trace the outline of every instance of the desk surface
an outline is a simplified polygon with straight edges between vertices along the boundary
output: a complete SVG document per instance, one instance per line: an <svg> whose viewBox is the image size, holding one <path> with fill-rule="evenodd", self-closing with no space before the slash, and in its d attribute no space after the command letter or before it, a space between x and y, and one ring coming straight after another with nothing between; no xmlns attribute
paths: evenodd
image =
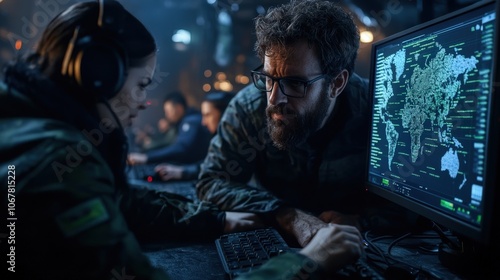
<svg viewBox="0 0 500 280"><path fill-rule="evenodd" d="M222 280L227 278L218 255L214 241L210 242L187 242L147 245L143 247L145 253L151 261L152 265L165 271L172 279L181 280L201 279L212 280ZM452 272L441 264L437 254L423 251L421 246L436 244L440 242L439 238L419 238L409 237L400 241L397 246L392 247L391 256L397 259L421 268L434 274L417 278L421 279L479 279L473 273L471 277L467 277L461 276ZM141 185L147 188L175 193L186 196L197 201L194 185L192 181L161 183L146 183L143 181L138 180L130 182L134 185ZM388 248L390 244L397 237L383 238L378 238L374 236L377 242L372 243L388 255Z"/></svg>
<svg viewBox="0 0 500 280"><path fill-rule="evenodd" d="M150 260L153 266L165 271L172 279L181 280L194 280L198 279L215 280L220 280L227 279L221 262L218 256L215 244L214 242L206 242L202 243L183 243L163 245L149 245L144 247L144 251Z"/></svg>
<svg viewBox="0 0 500 280"><path fill-rule="evenodd" d="M145 254L150 260L153 266L165 271L172 279L181 280L203 279L210 280L219 280L226 279L225 273L221 262L218 255L214 240L210 242L184 242L161 244L151 244L142 246ZM190 181L156 182L147 182L143 180L133 179L129 179L129 183L134 187L145 188L179 194L189 198L194 201L198 201L196 194L194 182Z"/></svg>
<svg viewBox="0 0 500 280"><path fill-rule="evenodd" d="M153 266L165 271L172 279L181 280L194 280L198 279L215 280L221 280L228 279L225 273L218 255L216 247L214 242L183 242L157 245L148 245L143 248L144 252L151 262ZM427 253L423 253L418 247L420 242L411 239L407 239L399 246L394 247L391 251L391 255L403 261L431 272L432 274L421 273L416 279L422 280L431 279L448 279L452 280L469 279L494 279L492 278L478 278L481 271L475 267L477 273L468 274L468 277L454 273L440 263L437 254ZM377 242L376 245L384 251L387 249L388 242ZM343 271L339 271L339 279L361 279L358 277L346 277Z"/></svg>
<svg viewBox="0 0 500 280"><path fill-rule="evenodd" d="M168 274L172 279L181 280L194 280L198 279L215 280L223 280L228 279L225 274L214 243L181 243L177 244L149 246L143 250L150 260L153 266L162 270ZM434 262L429 262L428 258L417 257L411 253L406 260L413 261L415 265L420 266L422 265L436 272L436 277L423 276L417 279L451 279L456 280L465 278L456 276L440 265L436 258ZM351 279L344 275L340 279Z"/></svg>

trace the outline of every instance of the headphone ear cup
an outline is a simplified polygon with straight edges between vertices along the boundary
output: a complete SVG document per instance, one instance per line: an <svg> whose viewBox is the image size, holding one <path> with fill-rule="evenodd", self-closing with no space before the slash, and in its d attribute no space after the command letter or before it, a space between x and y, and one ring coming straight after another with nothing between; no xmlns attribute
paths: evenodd
<svg viewBox="0 0 500 280"><path fill-rule="evenodd" d="M74 47L73 54L69 61L67 75L71 78L72 82L90 94L94 95L98 98L104 97L106 99L113 97L122 87L125 81L127 63L125 54L120 46L111 40L106 40L90 36L85 36L77 41Z"/></svg>

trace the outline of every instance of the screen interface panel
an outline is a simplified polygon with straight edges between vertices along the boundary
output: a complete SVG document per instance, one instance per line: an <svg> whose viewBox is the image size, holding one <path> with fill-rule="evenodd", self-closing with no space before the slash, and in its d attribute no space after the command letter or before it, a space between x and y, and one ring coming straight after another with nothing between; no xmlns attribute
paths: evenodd
<svg viewBox="0 0 500 280"><path fill-rule="evenodd" d="M374 46L373 101L373 116L368 179L371 185L385 189L463 221L475 227L480 227L483 207L483 195L487 142L490 90L492 76L495 16L493 4L477 10L394 39L390 39Z"/></svg>

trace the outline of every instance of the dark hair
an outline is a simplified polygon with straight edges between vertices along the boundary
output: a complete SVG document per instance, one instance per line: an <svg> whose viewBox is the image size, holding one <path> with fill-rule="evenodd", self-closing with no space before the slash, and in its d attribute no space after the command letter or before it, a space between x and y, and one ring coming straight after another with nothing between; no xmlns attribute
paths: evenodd
<svg viewBox="0 0 500 280"><path fill-rule="evenodd" d="M185 98L182 93L183 92L178 91L174 91L167 94L167 96L165 98L163 103L170 102L181 105L184 109L187 108L187 102Z"/></svg>
<svg viewBox="0 0 500 280"><path fill-rule="evenodd" d="M62 65L67 48L73 36L75 28L79 28L78 36L82 37L89 34L93 34L98 31L99 3L96 1L90 2L76 3L58 15L49 23L36 47L36 53L29 58L28 62L36 62L42 72L53 80L64 85L65 79L61 74ZM131 14L121 5L121 4L117 3L112 7L118 9L111 12L115 13L119 13L122 32L109 32L110 30L106 30L106 36L118 43L125 53L128 63L127 67L137 67L144 63L145 59L151 55L156 51L156 44L154 39L151 34L139 20Z"/></svg>
<svg viewBox="0 0 500 280"><path fill-rule="evenodd" d="M31 68L42 74L57 85L53 90L49 88L39 89L31 95L38 104L42 104L42 100L47 108L57 108L51 111L58 111L58 106L67 106L75 109L66 116L57 115L57 117L73 124L77 127L89 130L96 128L99 124L97 119L85 115L85 113L95 116L96 110L94 106L96 100L91 94L87 95L78 94L81 89L72 84L67 77L61 73L63 63L69 44L74 41L75 30L78 30L78 39L90 35L98 35L113 42L113 47L120 48L126 57L125 72L131 67L141 67L155 52L157 47L154 39L151 34L139 20L130 13L118 2L113 2L111 13L120 19L120 31L113 29L102 29L98 24L100 8L97 1L75 3L57 15L46 27L35 49L35 53L26 57L19 65L25 65L36 66ZM122 187L127 184L124 171L127 152L127 142L123 131L116 129L103 137L103 142L96 147L108 163L115 177L115 184ZM70 100L58 97L59 91L61 95L71 95L75 100L76 105L56 103L62 100ZM45 95L44 89L51 93ZM77 104L83 105L80 110ZM103 10L104 14L110 11ZM49 97L57 97L53 100Z"/></svg>
<svg viewBox="0 0 500 280"><path fill-rule="evenodd" d="M333 77L339 73L342 69L346 69L351 74L354 68L354 64L359 46L359 32L353 21L351 16L336 4L331 2L319 0L292 0L291 2L268 10L267 14L256 18L255 25L257 39L255 49L262 60L265 55L277 54L286 56L286 47L301 40L306 40L318 53L323 72Z"/></svg>
<svg viewBox="0 0 500 280"><path fill-rule="evenodd" d="M231 92L211 92L206 94L203 100L203 102L208 102L212 104L217 110L221 112L221 114L223 113L231 100L234 96L235 94Z"/></svg>

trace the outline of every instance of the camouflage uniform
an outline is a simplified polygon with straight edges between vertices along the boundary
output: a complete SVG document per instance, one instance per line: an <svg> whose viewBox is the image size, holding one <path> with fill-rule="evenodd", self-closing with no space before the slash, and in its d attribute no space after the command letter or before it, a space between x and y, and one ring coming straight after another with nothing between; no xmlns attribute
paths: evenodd
<svg viewBox="0 0 500 280"><path fill-rule="evenodd" d="M213 139L209 148L209 152L202 166L197 192L200 198L215 203L225 210L247 211L261 213L267 213L287 204L317 214L326 210L335 210L345 212L356 212L362 204L364 171L366 167L369 120L367 81L354 74L344 91L338 98L331 118L324 127L310 139L309 144L305 144L288 151L282 151L274 147L267 131L265 109L267 105L266 94L260 92L251 84L238 93L228 106L223 117L217 134Z"/></svg>
<svg viewBox="0 0 500 280"><path fill-rule="evenodd" d="M8 200L14 197L15 207L10 210L16 220L9 220L15 227L15 243L7 242L1 229L1 253L10 252L13 245L15 254L14 264L15 274L9 271L11 279L170 279L163 272L152 267L146 256L142 254L138 240L157 241L185 238L212 239L221 234L225 223L225 214L210 203L195 204L181 196L145 190L131 189L125 184L120 187L107 161L96 147L106 143L89 144L96 140L88 137L90 132L53 117L54 109L72 115L67 118L83 118L70 102L60 102L64 96L58 96L47 81L40 81L26 77L25 88L43 88L42 98L53 106L50 111L17 90L0 83L0 154L0 180L7 183L9 166L15 168L15 182L2 187L2 221L7 221ZM299 255L284 255L272 261L262 272L256 271L251 278L259 279L270 271L279 271L280 264L285 261L292 266L286 273L299 272L306 257ZM8 189L16 189L13 194Z"/></svg>
<svg viewBox="0 0 500 280"><path fill-rule="evenodd" d="M73 125L55 118L48 117L51 113L14 88L9 89L2 83L0 89L0 104L2 115L0 119L0 169L5 171L0 175L2 182L6 182L8 166L15 166L15 221L16 276L27 279L112 279L122 275L130 275L140 279L167 279L166 275L152 268L146 256L142 254L137 240L159 241L171 238L214 238L223 233L226 214L210 203L195 204L187 199L177 195L144 190L131 189L126 186L118 186L109 164L96 147L106 143L91 144L96 140L88 137L90 130L78 128ZM7 186L2 188L2 213L7 211ZM43 97L56 103L57 95ZM60 104L61 111L73 104ZM43 94L52 94L50 89ZM29 86L37 87L36 83Z"/></svg>

